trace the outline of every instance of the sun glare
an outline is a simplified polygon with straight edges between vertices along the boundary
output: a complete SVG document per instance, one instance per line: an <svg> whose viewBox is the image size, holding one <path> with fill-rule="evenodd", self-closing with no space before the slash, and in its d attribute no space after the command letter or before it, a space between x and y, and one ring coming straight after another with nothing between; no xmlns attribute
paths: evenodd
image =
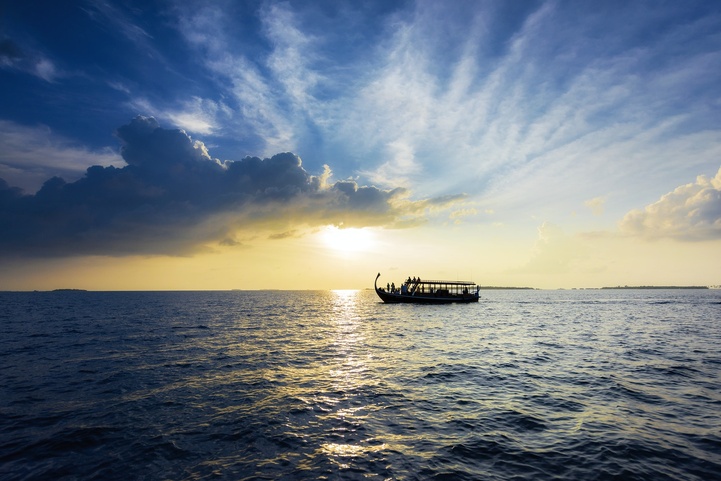
<svg viewBox="0 0 721 481"><path fill-rule="evenodd" d="M329 248L337 252L345 254L351 254L370 249L373 243L373 235L368 229L346 228L340 228L333 226L328 226L323 230L321 235L323 243Z"/></svg>

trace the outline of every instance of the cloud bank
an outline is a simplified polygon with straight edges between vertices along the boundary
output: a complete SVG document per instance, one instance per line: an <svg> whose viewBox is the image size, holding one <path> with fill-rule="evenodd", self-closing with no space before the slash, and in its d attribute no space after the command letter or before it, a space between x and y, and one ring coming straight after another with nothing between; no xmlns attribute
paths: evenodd
<svg viewBox="0 0 721 481"><path fill-rule="evenodd" d="M154 118L138 116L115 132L121 143L121 154L127 165L122 168L91 166L80 180L69 183L58 177L52 177L35 195L23 195L21 190L0 179L0 224L9 227L0 231L0 251L6 256L69 256L73 255L188 254L213 244L227 246L238 245L235 237L244 231L263 229L275 234L303 227L324 225L401 227L419 222L427 211L446 208L464 196L446 196L438 199L410 200L408 192L401 188L383 190L347 180L330 183L331 171L327 166L321 175L311 175L302 166L301 159L293 153L280 153L269 158L247 157L239 161L221 161L211 158L203 142L193 140L182 130L161 128Z"/></svg>
<svg viewBox="0 0 721 481"><path fill-rule="evenodd" d="M697 241L721 239L721 168L714 177L710 179L703 175L698 177L696 182L680 186L673 191L664 195L656 202L646 207L642 210L635 210L628 213L621 222L620 227L623 232L652 239L657 238L669 238L686 241Z"/></svg>

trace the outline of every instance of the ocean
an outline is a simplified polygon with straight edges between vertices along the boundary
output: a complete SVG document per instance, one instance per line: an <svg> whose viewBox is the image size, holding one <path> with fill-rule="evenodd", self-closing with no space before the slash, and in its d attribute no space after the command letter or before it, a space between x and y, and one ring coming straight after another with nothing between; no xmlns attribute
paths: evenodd
<svg viewBox="0 0 721 481"><path fill-rule="evenodd" d="M479 304L434 306L382 304L372 290L353 291L80 292L0 292L0 480L252 480L275 479L382 480L708 480L721 479L721 290L482 290Z"/></svg>

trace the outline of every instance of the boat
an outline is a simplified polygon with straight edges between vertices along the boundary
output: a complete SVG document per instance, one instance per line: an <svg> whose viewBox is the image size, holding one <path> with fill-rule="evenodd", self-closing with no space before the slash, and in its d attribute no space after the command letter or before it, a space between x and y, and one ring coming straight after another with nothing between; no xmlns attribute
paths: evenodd
<svg viewBox="0 0 721 481"><path fill-rule="evenodd" d="M405 303L428 304L467 303L478 302L480 287L473 282L461 281L429 280L422 280L418 278L410 278L397 288L395 286L385 289L377 287L377 280L382 274L378 273L374 283L375 292L384 303Z"/></svg>

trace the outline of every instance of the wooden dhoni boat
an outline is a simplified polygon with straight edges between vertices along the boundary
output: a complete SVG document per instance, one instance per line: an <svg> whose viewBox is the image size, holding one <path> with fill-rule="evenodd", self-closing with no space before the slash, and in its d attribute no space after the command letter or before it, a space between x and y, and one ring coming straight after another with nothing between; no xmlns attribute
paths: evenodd
<svg viewBox="0 0 721 481"><path fill-rule="evenodd" d="M473 282L411 279L398 288L389 290L377 287L377 281L381 274L379 272L374 283L375 293L386 303L407 303L430 304L465 303L478 302L480 287Z"/></svg>

